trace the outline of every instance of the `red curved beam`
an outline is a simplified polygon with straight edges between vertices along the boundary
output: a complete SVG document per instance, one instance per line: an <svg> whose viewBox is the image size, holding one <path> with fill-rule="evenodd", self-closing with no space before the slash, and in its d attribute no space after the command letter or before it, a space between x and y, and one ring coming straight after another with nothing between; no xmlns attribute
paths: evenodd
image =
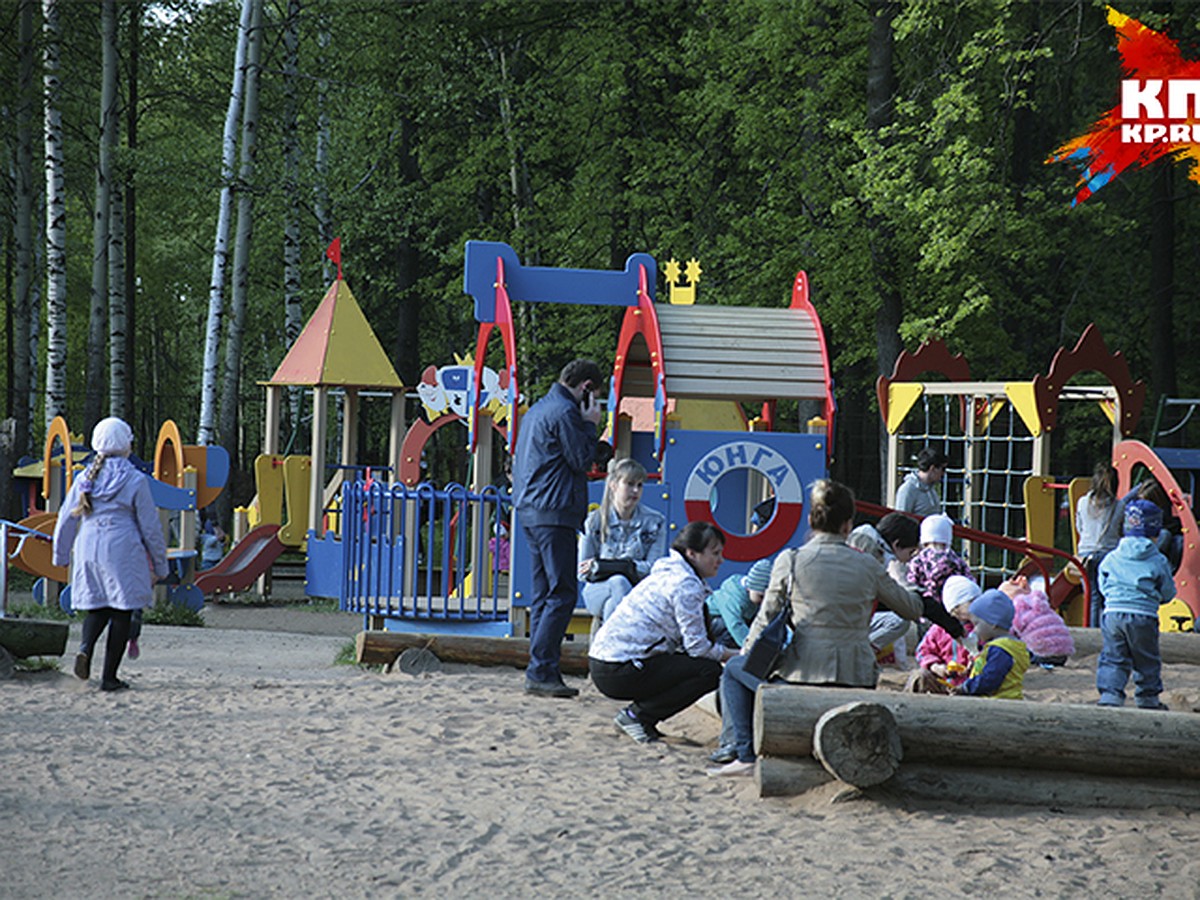
<svg viewBox="0 0 1200 900"><path fill-rule="evenodd" d="M1145 401L1146 389L1144 382L1133 380L1123 353L1111 353L1094 323L1089 323L1071 351L1061 347L1053 358L1047 374L1034 376L1033 385L1041 420L1047 431L1056 426L1059 394L1073 376L1084 371L1095 371L1105 376L1117 391L1119 397L1118 410L1120 417L1118 425L1123 436L1132 434L1141 416Z"/></svg>

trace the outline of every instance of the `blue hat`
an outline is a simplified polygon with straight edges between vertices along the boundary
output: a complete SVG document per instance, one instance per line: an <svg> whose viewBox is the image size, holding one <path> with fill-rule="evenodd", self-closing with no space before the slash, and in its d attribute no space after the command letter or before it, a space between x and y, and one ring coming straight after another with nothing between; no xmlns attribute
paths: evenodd
<svg viewBox="0 0 1200 900"><path fill-rule="evenodd" d="M1011 629L1014 613L1014 606L1008 596L998 589L990 589L985 591L970 604L969 611L972 616L980 620L1005 631Z"/></svg>
<svg viewBox="0 0 1200 900"><path fill-rule="evenodd" d="M771 558L765 558L755 562L741 581L743 586L747 591L765 591L769 583L773 562Z"/></svg>
<svg viewBox="0 0 1200 900"><path fill-rule="evenodd" d="M1163 516L1161 508L1150 500L1136 499L1127 503L1125 507L1124 532L1125 536L1132 536L1153 538L1158 536L1162 528Z"/></svg>

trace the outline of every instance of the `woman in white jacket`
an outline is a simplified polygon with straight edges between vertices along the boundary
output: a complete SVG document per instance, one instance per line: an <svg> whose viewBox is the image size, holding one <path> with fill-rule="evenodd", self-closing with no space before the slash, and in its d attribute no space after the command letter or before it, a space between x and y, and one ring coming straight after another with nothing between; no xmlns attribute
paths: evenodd
<svg viewBox="0 0 1200 900"><path fill-rule="evenodd" d="M738 652L713 642L706 631L703 608L709 590L706 580L715 576L723 560L724 535L710 523L693 522L684 527L672 543L669 554L655 562L646 578L637 584L599 629L589 650L590 675L598 691L613 699L634 701L618 713L613 723L641 744L658 739L657 723L678 713L718 686L722 662Z"/></svg>

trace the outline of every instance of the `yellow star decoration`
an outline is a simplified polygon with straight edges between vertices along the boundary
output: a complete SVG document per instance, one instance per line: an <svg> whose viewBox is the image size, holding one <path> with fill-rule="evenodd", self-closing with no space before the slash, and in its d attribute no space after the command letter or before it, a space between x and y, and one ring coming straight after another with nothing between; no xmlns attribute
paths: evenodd
<svg viewBox="0 0 1200 900"><path fill-rule="evenodd" d="M700 265L697 259L693 258L688 261L685 271L688 283L693 284L698 283L702 270Z"/></svg>
<svg viewBox="0 0 1200 900"><path fill-rule="evenodd" d="M664 268L664 272L668 285L675 285L678 279L680 272L680 268L676 259L672 258L667 263Z"/></svg>

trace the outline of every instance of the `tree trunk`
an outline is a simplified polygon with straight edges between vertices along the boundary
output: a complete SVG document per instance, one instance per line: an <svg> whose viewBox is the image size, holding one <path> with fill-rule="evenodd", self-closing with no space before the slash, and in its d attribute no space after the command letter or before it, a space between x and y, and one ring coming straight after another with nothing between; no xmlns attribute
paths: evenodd
<svg viewBox="0 0 1200 900"><path fill-rule="evenodd" d="M410 226L401 230L396 247L397 327L393 356L401 379L407 386L416 384L420 376L420 360L419 337L423 299L415 290L420 273L420 255ZM405 115L399 124L398 165L405 184L416 185L420 178L419 164L413 150L415 123Z"/></svg>
<svg viewBox="0 0 1200 900"><path fill-rule="evenodd" d="M18 456L30 451L32 423L29 412L32 381L29 355L34 279L34 217L35 199L33 146L35 125L35 112L39 94L35 88L34 69L34 0L22 0L19 12L19 66L16 116L15 261L12 343L9 348L12 359L12 378L10 382L9 414L16 419L15 448Z"/></svg>
<svg viewBox="0 0 1200 900"><path fill-rule="evenodd" d="M1175 274L1175 227L1173 185L1173 168L1170 164L1157 166L1153 182L1150 247L1151 334L1149 344L1154 350L1150 355L1152 388L1160 395L1172 396L1178 393L1173 307Z"/></svg>
<svg viewBox="0 0 1200 900"><path fill-rule="evenodd" d="M416 647L430 649L441 661L493 666L526 667L529 657L529 640L519 638L497 638L376 631L359 632L356 641L357 659L359 663L373 665L391 665L404 650ZM562 647L561 669L564 674L583 675L588 671L587 645L564 643Z"/></svg>
<svg viewBox="0 0 1200 900"><path fill-rule="evenodd" d="M868 787L886 782L897 771L903 754L899 733L892 713L884 705L860 701L833 708L820 716L813 730L813 754L826 770L841 781L857 787Z"/></svg>
<svg viewBox="0 0 1200 900"><path fill-rule="evenodd" d="M262 41L262 0L251 0L252 12L247 44L245 90L242 127L237 220L234 250L230 316L226 331L224 384L221 397L220 434L221 442L233 461L240 460L238 423L240 400L241 353L248 302L250 249L253 227L253 193L249 188L254 182L258 109L259 72ZM223 491L219 501L221 519L228 521L232 506L230 493Z"/></svg>
<svg viewBox="0 0 1200 900"><path fill-rule="evenodd" d="M197 441L202 445L213 443L215 438L217 390L219 366L219 344L224 311L224 282L228 259L228 244L235 171L237 122L240 118L246 67L245 61L254 5L254 0L243 0L233 76L222 139L221 189L209 289L209 306L207 318Z"/></svg>
<svg viewBox="0 0 1200 900"><path fill-rule="evenodd" d="M6 649L16 658L24 658L34 656L60 656L64 654L68 638L69 628L68 623L18 618L0 618L0 646Z"/></svg>
<svg viewBox="0 0 1200 900"><path fill-rule="evenodd" d="M84 433L88 434L101 417L106 363L104 350L106 338L109 276L108 263L108 231L110 223L110 201L113 149L116 143L117 117L117 61L115 0L102 0L101 14L102 30L102 67L100 137L96 183L95 208L93 212L93 254L87 351L84 420Z"/></svg>
<svg viewBox="0 0 1200 900"><path fill-rule="evenodd" d="M135 403L135 390L137 382L137 279L136 171L127 167L122 174L124 202L124 240L125 262L124 270L125 334L125 393L123 403L126 410L136 413L140 421L140 426L134 425L135 434L155 433L160 415L147 403ZM128 30L127 79L126 142L131 160L137 161L139 112L138 105L140 42L142 3L138 0L128 0L129 26Z"/></svg>
<svg viewBox="0 0 1200 900"><path fill-rule="evenodd" d="M108 252L109 270L109 414L126 420L129 412L125 407L126 391L126 318L124 234L124 196L121 176L116 175L112 182Z"/></svg>
<svg viewBox="0 0 1200 900"><path fill-rule="evenodd" d="M1159 634L1159 651L1163 664L1179 664L1200 665L1200 636L1193 633L1181 632L1164 632ZM1099 653L1102 647L1103 639L1101 630L1097 628L1071 627L1070 631L1075 647L1074 657L1077 658Z"/></svg>
<svg viewBox="0 0 1200 900"><path fill-rule="evenodd" d="M1175 807L1186 810L1200 810L1200 794L1167 779L1142 777L1140 772L1125 773L1133 777L1102 776L1056 771L1024 770L1016 778L1010 769L919 764L905 762L890 780L864 792L867 798L890 798L926 802L933 798L969 798L971 803L1019 804L1024 806L1124 809L1157 809ZM759 758L756 777L760 797L796 797L835 781L815 760L789 757L775 758Z"/></svg>
<svg viewBox="0 0 1200 900"><path fill-rule="evenodd" d="M1194 749L1200 745L1200 717L1192 715L984 698L927 696L884 691L770 684L758 690L754 726L756 751L765 756L811 756L815 724L828 709L857 701L886 705L895 718L906 761L939 764L1076 771L1097 774L1121 774L1152 771L1162 777L1200 779L1200 759Z"/></svg>
<svg viewBox="0 0 1200 900"><path fill-rule="evenodd" d="M67 290L66 233L66 208L62 114L59 104L61 85L59 76L61 35L58 0L43 0L44 142L46 187L46 256L47 286L46 301L47 355L45 381L44 425L46 430L55 416L67 414L66 376L67 372L66 294Z"/></svg>
<svg viewBox="0 0 1200 900"><path fill-rule="evenodd" d="M899 332L903 317L903 300L899 285L899 274L891 225L883 215L873 214L870 222L874 235L871 245L873 272L879 303L875 318L875 334L879 375L890 375L902 348ZM894 68L894 40L892 26L898 9L892 0L869 0L868 9L871 19L871 29L868 41L867 102L867 128L881 135L883 129L892 124L894 119L894 103L897 86ZM888 438L884 424L881 418L879 427L881 485L887 485L886 466L897 461L887 459Z"/></svg>
<svg viewBox="0 0 1200 900"><path fill-rule="evenodd" d="M314 214L322 248L328 247L334 238L335 227L329 190L329 150L331 142L331 128L329 110L329 83L327 78L321 77L317 83L317 123L314 162L316 181L314 188ZM325 73L328 69L328 51L331 44L331 36L327 17L321 14L318 29L318 71ZM337 270L331 260L323 256L323 284L326 289L333 283Z"/></svg>
<svg viewBox="0 0 1200 900"><path fill-rule="evenodd" d="M299 57L299 25L301 14L301 0L288 0L283 36L284 49L283 81L284 99L283 122L283 149L287 203L285 214L283 255L284 277L284 351L291 349L303 326L302 291L302 257L300 173L301 160L297 101ZM288 387L288 421L293 432L296 427L302 393L300 387Z"/></svg>

